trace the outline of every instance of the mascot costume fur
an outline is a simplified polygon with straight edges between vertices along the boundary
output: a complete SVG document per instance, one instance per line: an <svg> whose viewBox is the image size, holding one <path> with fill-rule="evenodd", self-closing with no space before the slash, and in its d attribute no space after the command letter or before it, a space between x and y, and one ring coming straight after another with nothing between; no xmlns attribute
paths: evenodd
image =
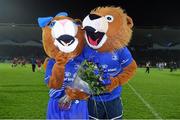
<svg viewBox="0 0 180 120"><path fill-rule="evenodd" d="M110 76L111 84L107 86L108 93L105 93L98 96L93 96L89 99L88 103L89 113L90 118L94 119L98 118L99 119L118 119L122 118L122 106L120 96L121 96L122 86L124 84L133 76L136 70L137 66L131 54L126 46L127 46L131 38L132 34L133 21L121 8L117 7L98 7L90 12L90 14L85 17L82 24L85 31L85 37L87 44L83 52L85 59L90 59L97 62L97 60L102 67L107 69L106 73L107 72Z"/></svg>
<svg viewBox="0 0 180 120"><path fill-rule="evenodd" d="M46 53L49 57L49 59L45 59L46 63L45 65L46 69L45 77L45 81L49 88L51 88L49 92L50 99L49 99L47 111L47 119L87 119L88 117L87 102L86 100L80 100L85 98L87 95L78 90L73 90L67 87L73 80L78 69L79 64L81 63L82 59L79 55L80 55L83 49L84 45L84 35L83 31L79 22L67 16L67 13L63 12L61 12L53 18L54 17L44 17L38 18L38 21L39 25L42 29L43 46ZM71 105L69 109L67 110L61 109L59 106L59 99L63 97L64 95L68 95L71 100L73 100ZM74 91L77 94L73 94ZM77 100L74 99L79 99Z"/></svg>

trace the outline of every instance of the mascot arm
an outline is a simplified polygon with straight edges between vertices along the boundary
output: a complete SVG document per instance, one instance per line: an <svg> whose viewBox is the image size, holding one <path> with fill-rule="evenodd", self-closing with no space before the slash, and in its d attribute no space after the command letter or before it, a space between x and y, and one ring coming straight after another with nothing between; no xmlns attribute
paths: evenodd
<svg viewBox="0 0 180 120"><path fill-rule="evenodd" d="M56 62L53 67L52 69L52 73L48 83L48 87L51 88L57 89L61 88L63 83L64 79L65 66L68 62L68 61L76 56L75 54L71 55L73 54L62 53L60 53L56 55L55 58Z"/></svg>
<svg viewBox="0 0 180 120"><path fill-rule="evenodd" d="M67 87L66 89L66 93L70 99L75 100L87 100L89 97L89 95L83 92L78 89L70 88L72 87ZM84 57L82 53L81 56L80 54L77 60L78 61L81 63L84 59Z"/></svg>
<svg viewBox="0 0 180 120"><path fill-rule="evenodd" d="M66 90L66 95L72 100L87 100L89 97L89 95L83 92L78 89L74 89L70 87L67 87Z"/></svg>
<svg viewBox="0 0 180 120"><path fill-rule="evenodd" d="M73 56L73 55L65 53L58 53L55 57L55 59L56 63L54 65L52 69L52 73L48 83L48 87L50 88L57 89L61 88L63 83L64 79L65 66L68 61L75 56Z"/></svg>
<svg viewBox="0 0 180 120"><path fill-rule="evenodd" d="M123 69L124 72L120 75L118 77L119 81L119 85L123 85L124 84L133 77L136 71L137 67L137 65L135 61L133 60L131 64Z"/></svg>
<svg viewBox="0 0 180 120"><path fill-rule="evenodd" d="M110 78L111 80L111 84L107 86L107 90L110 91L111 91L120 85L122 85L129 81L130 79L133 75L134 75L137 68L136 62L134 61L130 52L127 47L125 47L123 48L118 51L119 61L121 64L120 68L121 66L123 69L122 73L121 73L115 77Z"/></svg>
<svg viewBox="0 0 180 120"><path fill-rule="evenodd" d="M63 83L64 77L65 66L61 66L57 63L55 63L52 70L52 74L49 81L48 86L50 88L58 89L61 88Z"/></svg>
<svg viewBox="0 0 180 120"><path fill-rule="evenodd" d="M128 67L123 68L123 72L116 77L112 77L111 80L111 84L107 86L107 90L111 92L111 91L120 85L122 85L129 81L133 76L135 74L137 67L136 63L133 59L132 63L127 66Z"/></svg>
<svg viewBox="0 0 180 120"><path fill-rule="evenodd" d="M49 88L52 88L57 89L61 87L63 83L64 75L64 66L61 66L56 63L55 60L51 59L49 59L45 62L47 62L46 65L47 63L46 68L45 79L45 83L47 84Z"/></svg>

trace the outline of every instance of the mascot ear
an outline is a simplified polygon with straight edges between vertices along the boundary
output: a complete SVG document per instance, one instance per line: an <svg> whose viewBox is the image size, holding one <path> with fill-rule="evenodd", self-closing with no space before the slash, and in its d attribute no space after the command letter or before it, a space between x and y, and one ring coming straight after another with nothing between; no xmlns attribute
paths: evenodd
<svg viewBox="0 0 180 120"><path fill-rule="evenodd" d="M79 26L83 25L82 24L82 21L79 19L74 19L74 23Z"/></svg>
<svg viewBox="0 0 180 120"><path fill-rule="evenodd" d="M39 17L38 19L38 23L41 28L45 27L53 18L54 17Z"/></svg>
<svg viewBox="0 0 180 120"><path fill-rule="evenodd" d="M61 12L56 15L57 17L60 16L58 17L63 16L67 16L69 15L65 12Z"/></svg>
<svg viewBox="0 0 180 120"><path fill-rule="evenodd" d="M127 25L131 28L132 28L134 24L133 25L133 21L131 17L127 16L126 17L127 21Z"/></svg>

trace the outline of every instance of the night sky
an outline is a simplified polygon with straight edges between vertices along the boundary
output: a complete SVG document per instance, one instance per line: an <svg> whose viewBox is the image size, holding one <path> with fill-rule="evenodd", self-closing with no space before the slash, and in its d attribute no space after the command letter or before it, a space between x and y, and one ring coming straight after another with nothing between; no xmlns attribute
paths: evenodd
<svg viewBox="0 0 180 120"><path fill-rule="evenodd" d="M64 11L68 12L71 17L75 18L79 18L83 19L89 12L92 9L99 6L104 6L109 5L120 6L124 9L125 9L129 16L133 18L135 26L180 26L180 6L178 2L179 1L171 0L162 0L164 1L158 0L0 0L0 23L4 23L31 24L37 24L37 19L38 17L49 16L55 16L58 12L63 11Z"/></svg>

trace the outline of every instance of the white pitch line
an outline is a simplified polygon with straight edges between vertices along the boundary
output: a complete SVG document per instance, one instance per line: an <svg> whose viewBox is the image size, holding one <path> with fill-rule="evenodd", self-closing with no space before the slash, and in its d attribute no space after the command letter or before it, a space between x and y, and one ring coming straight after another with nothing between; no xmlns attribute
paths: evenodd
<svg viewBox="0 0 180 120"><path fill-rule="evenodd" d="M128 82L127 84L131 89L138 97L144 104L149 110L156 118L157 119L162 119L159 114L155 111L153 107L151 107L151 105L146 101L145 100L133 87L134 86L131 86Z"/></svg>

